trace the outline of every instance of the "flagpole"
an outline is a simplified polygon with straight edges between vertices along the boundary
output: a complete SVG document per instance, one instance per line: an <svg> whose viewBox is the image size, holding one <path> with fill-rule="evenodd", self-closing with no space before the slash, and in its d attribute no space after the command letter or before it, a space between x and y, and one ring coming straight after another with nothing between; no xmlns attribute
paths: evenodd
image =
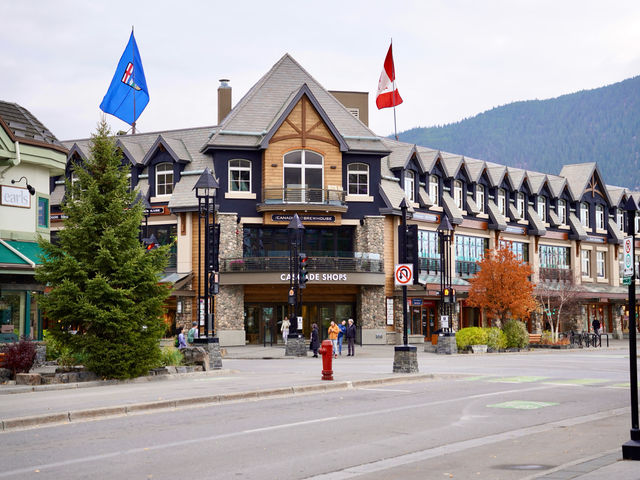
<svg viewBox="0 0 640 480"><path fill-rule="evenodd" d="M135 93L136 89L135 88L136 83L135 82L135 36L134 39L134 48L132 48L132 71L133 83L134 87L132 88L133 92L133 117L132 130L132 134L136 134L136 114ZM132 24L132 37L134 34L134 27ZM396 138L397 140L397 135Z"/></svg>
<svg viewBox="0 0 640 480"><path fill-rule="evenodd" d="M394 126L395 140L398 141L397 127L396 122L396 97L395 76L395 63L393 66L393 79L392 83L393 91L393 100ZM391 39L391 49L392 47L392 37Z"/></svg>

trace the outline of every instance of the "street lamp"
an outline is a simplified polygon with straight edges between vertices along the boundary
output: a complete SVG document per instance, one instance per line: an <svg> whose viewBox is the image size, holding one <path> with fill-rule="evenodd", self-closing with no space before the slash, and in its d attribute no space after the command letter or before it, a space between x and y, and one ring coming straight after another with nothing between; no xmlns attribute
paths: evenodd
<svg viewBox="0 0 640 480"><path fill-rule="evenodd" d="M24 179L26 184L26 187L32 197L36 192L34 187L33 186L29 184L28 180L24 175L17 180L11 180L11 184L14 184L19 182Z"/></svg>
<svg viewBox="0 0 640 480"><path fill-rule="evenodd" d="M209 223L210 215L214 214L214 225L215 223L215 199L217 188L220 186L214 177L208 167L207 167L197 181L193 189L198 200L198 211L199 215L198 230L198 237L199 241L198 250L198 276L200 285L204 285L203 296L198 295L199 305L199 317L203 314L206 320L204 327L204 337L208 339L214 336L214 321L213 323L214 309L213 302L210 298L209 285L211 276L218 273L211 270L212 266L209 261L210 255L211 243ZM201 219L204 218L204 255L205 259L204 266L204 271L202 271L202 236ZM199 293L202 291L199 287ZM211 303L211 309L208 307Z"/></svg>
<svg viewBox="0 0 640 480"><path fill-rule="evenodd" d="M307 352L303 337L299 334L302 327L298 320L302 318L302 291L299 276L299 254L301 254L302 244L302 238L305 228L300 219L297 213L295 213L287 228L289 233L289 242L290 246L289 253L289 310L290 330L285 349L285 356L306 356ZM290 303L293 299L293 305Z"/></svg>
<svg viewBox="0 0 640 480"><path fill-rule="evenodd" d="M627 235L631 237L631 256L634 267L634 271L628 288L629 302L629 341L631 408L631 420L632 426L630 432L630 440L622 445L623 458L630 460L640 460L640 433L638 411L637 356L636 333L636 289L635 284L637 273L635 265L635 218L638 208L633 198L630 195L625 207L627 214Z"/></svg>
<svg viewBox="0 0 640 480"><path fill-rule="evenodd" d="M450 308L452 303L453 293L451 286L451 274L450 247L452 238L453 228L449 220L447 215L443 215L442 220L437 229L439 239L441 268L440 269L440 306L441 324L446 318L447 326L441 329L446 332L449 330L449 326L451 310Z"/></svg>

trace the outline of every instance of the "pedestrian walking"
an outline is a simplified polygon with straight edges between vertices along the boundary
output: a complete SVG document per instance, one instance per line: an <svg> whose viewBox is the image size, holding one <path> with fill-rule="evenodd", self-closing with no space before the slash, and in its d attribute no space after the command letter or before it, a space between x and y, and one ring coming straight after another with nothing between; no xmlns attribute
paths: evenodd
<svg viewBox="0 0 640 480"><path fill-rule="evenodd" d="M177 331L178 335L178 344L177 346L179 350L181 350L187 347L184 334L183 331L183 327L181 326L182 327L178 327Z"/></svg>
<svg viewBox="0 0 640 480"><path fill-rule="evenodd" d="M289 318L285 317L282 322L281 329L282 336L284 344L286 345L287 343L289 333L290 323Z"/></svg>
<svg viewBox="0 0 640 480"><path fill-rule="evenodd" d="M340 325L338 325L340 332L339 330L338 339L338 354L341 355L342 353L342 347L345 331L346 333L346 321L343 320Z"/></svg>
<svg viewBox="0 0 640 480"><path fill-rule="evenodd" d="M592 322L592 325L594 332L596 335L600 335L600 330L601 326L600 322L595 316Z"/></svg>
<svg viewBox="0 0 640 480"><path fill-rule="evenodd" d="M197 320L192 322L192 327L188 332L187 337L187 341L189 344L193 344L195 339L199 336Z"/></svg>
<svg viewBox="0 0 640 480"><path fill-rule="evenodd" d="M349 318L347 327L345 335L347 339L348 349L348 356L355 356L355 351L354 344L355 346L356 328L353 319Z"/></svg>
<svg viewBox="0 0 640 480"><path fill-rule="evenodd" d="M332 343L334 358L337 358L337 341L339 332L339 328L338 327L333 320L330 324L328 328L328 334L329 338Z"/></svg>
<svg viewBox="0 0 640 480"><path fill-rule="evenodd" d="M312 323L312 327L310 339L310 349L313 353L313 357L318 358L318 351L320 344L318 327L316 323Z"/></svg>

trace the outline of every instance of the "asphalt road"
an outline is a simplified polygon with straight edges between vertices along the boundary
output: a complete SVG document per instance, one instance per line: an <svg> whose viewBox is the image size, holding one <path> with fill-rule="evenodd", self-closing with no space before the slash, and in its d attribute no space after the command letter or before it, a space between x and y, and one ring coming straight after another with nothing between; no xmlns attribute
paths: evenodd
<svg viewBox="0 0 640 480"><path fill-rule="evenodd" d="M629 437L628 357L621 351L587 351L528 355L515 355L432 357L433 368L442 373L468 373L467 377L381 386L305 396L294 396L166 411L3 433L0 437L0 478L76 479L201 479L445 479L527 479L579 461L617 450ZM281 361L274 370L274 360L251 363L252 373L268 383L270 378L284 378L288 369L299 370L295 361ZM372 359L359 365L363 373L385 359ZM225 362L225 368L246 366L241 359ZM421 359L421 373L428 368Z"/></svg>

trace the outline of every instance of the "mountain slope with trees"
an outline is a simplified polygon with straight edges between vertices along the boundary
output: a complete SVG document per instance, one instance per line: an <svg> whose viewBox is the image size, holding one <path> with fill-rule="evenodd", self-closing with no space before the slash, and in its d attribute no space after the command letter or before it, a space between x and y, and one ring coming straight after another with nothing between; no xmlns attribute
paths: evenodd
<svg viewBox="0 0 640 480"><path fill-rule="evenodd" d="M501 106L453 124L426 128L417 127L398 134L400 140L496 163L557 175L564 164L596 161L606 183L640 190L640 148L638 137L640 130L640 75L612 85L565 95L553 99L524 101Z"/></svg>

